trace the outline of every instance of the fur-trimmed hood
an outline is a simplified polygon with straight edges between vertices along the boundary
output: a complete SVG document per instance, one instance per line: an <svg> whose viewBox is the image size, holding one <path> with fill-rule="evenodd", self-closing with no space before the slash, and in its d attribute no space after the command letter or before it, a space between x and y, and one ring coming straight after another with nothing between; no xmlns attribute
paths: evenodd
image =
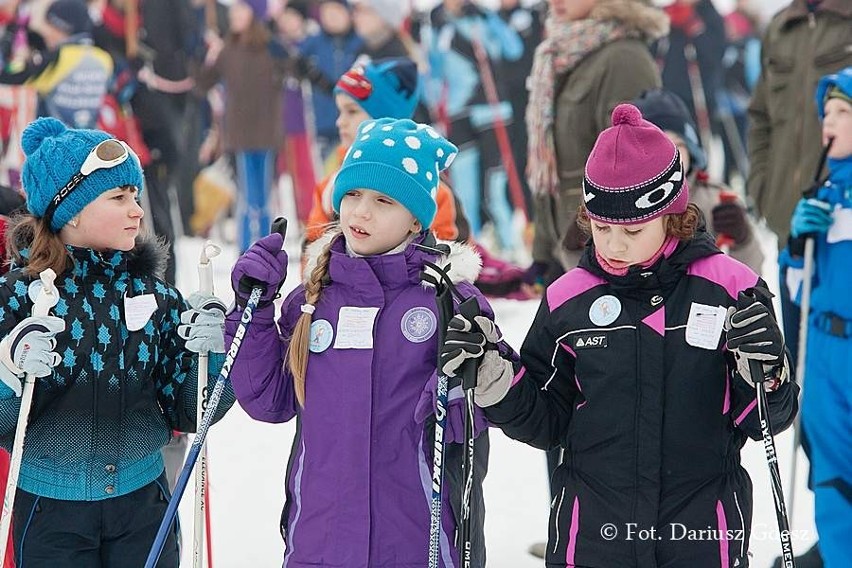
<svg viewBox="0 0 852 568"><path fill-rule="evenodd" d="M661 9L651 6L643 0L599 0L589 14L589 19L602 20L617 20L622 23L628 28L637 31L652 41L668 35L670 27L669 17Z"/></svg>
<svg viewBox="0 0 852 568"><path fill-rule="evenodd" d="M468 282L473 283L478 277L482 267L482 260L479 254L469 245L453 241L437 241L431 233L424 233L414 239L402 253L414 257L432 262L443 270L447 270L448 275L453 283ZM307 246L304 253L306 260L303 275L309 275L317 265L318 258L329 244L341 234L338 230L332 230L327 232L321 237ZM421 269L435 277L434 270L424 265L421 260ZM425 281L423 285L430 286Z"/></svg>

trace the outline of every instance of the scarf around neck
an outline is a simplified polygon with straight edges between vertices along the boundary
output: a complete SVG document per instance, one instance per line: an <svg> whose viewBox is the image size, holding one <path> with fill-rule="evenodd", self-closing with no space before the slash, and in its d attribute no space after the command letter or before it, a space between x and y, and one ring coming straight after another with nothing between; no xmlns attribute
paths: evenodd
<svg viewBox="0 0 852 568"><path fill-rule="evenodd" d="M529 102L525 118L529 134L528 150L529 162L527 173L529 185L536 195L555 193L558 188L558 173L553 136L555 87L557 78L572 70L591 53L606 44L625 37L641 37L640 31L630 29L617 20L602 20L588 19L566 22L559 22L549 15L545 23L545 38L535 51L533 66L529 78Z"/></svg>

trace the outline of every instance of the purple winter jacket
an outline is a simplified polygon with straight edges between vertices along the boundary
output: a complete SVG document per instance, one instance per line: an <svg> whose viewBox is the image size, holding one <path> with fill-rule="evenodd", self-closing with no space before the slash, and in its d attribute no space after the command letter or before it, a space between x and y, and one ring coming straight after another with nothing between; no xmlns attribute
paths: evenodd
<svg viewBox="0 0 852 568"><path fill-rule="evenodd" d="M304 286L297 287L284 301L276 330L272 305L256 311L230 375L239 404L255 419L276 424L296 417L299 421L288 466L282 528L286 543L284 567L372 567L421 568L427 564L430 518L433 419L424 422L422 408L432 405L438 346L438 312L434 289L421 284L420 274L426 260L435 261L435 256L410 244L402 253L368 257L349 257L341 237L333 244L328 279L312 319L310 356L307 369L305 409L297 408L292 376L284 364L288 343L304 300ZM461 467L461 444L449 444L445 453L445 489L443 496L441 548L442 566L457 567L459 555L454 545L458 488L451 485ZM477 436L478 517L485 514L481 499L481 481L487 468L488 436ZM457 267L473 262L478 272L478 259L472 250L456 243L448 259ZM449 423L462 424L463 400L451 394ZM468 281L457 284L465 298L475 293L483 311L492 314L487 302ZM474 524L474 545L484 566L484 539L481 522ZM225 328L229 340L233 338L241 313L232 313ZM317 251L322 240L308 249ZM355 343L363 348L342 348ZM448 432L450 440L461 434Z"/></svg>

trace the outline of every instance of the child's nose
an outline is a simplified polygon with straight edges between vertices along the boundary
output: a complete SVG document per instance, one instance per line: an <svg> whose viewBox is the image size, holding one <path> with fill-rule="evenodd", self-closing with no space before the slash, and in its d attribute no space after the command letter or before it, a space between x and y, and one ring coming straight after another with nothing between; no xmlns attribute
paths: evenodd
<svg viewBox="0 0 852 568"><path fill-rule="evenodd" d="M612 236L609 242L609 247L612 252L623 252L627 250L627 245L626 241L623 237L617 236Z"/></svg>
<svg viewBox="0 0 852 568"><path fill-rule="evenodd" d="M365 217L369 216L371 209L368 199L360 199L355 209L355 212L358 216Z"/></svg>

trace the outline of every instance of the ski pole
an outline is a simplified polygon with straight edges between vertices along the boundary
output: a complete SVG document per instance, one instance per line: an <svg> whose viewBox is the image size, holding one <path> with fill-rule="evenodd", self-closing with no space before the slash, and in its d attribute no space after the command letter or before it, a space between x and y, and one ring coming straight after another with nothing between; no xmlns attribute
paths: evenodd
<svg viewBox="0 0 852 568"><path fill-rule="evenodd" d="M197 460L216 411L223 391L233 365L239 352L242 341L251 323L254 311L257 307L265 288L261 283L253 287L242 315L240 323L226 355L225 361L215 383L200 425L189 451L183 468L177 482L172 496L146 560L145 568L154 568L159 558L177 513L177 509ZM273 224L272 230L284 236L286 229L286 219L278 217Z"/></svg>
<svg viewBox="0 0 852 568"><path fill-rule="evenodd" d="M501 156L507 175L511 200L516 209L520 211L523 215L525 223L529 221L529 217L523 192L507 131L504 121L500 117L500 103L496 84L492 70L488 60L488 56L480 39L473 37L471 41L475 56L479 67L483 88L494 115L494 128Z"/></svg>
<svg viewBox="0 0 852 568"><path fill-rule="evenodd" d="M432 492L430 506L430 523L428 564L429 568L440 568L440 545L444 464L444 459L446 444L444 437L447 421L448 397L448 377L441 370L439 365L437 376L435 423L433 443ZM450 291L436 282L436 294L439 316L439 342L443 342L449 320L452 316L452 298L448 295Z"/></svg>
<svg viewBox="0 0 852 568"><path fill-rule="evenodd" d="M771 431L771 427L768 404L765 391L763 387L763 367L761 361L749 360L750 371L753 377L759 377L755 381L758 414L770 475L771 485L782 551L782 560L784 568L795 568L795 564L790 531L789 518L785 506L781 480L774 437Z"/></svg>
<svg viewBox="0 0 852 568"><path fill-rule="evenodd" d="M805 241L803 261L803 273L797 355L796 368L796 380L800 388L800 397L803 392L806 372L806 364L809 318L812 283L812 278L814 267L815 242L813 236L808 236ZM793 427L794 431L792 466L788 496L790 516L794 518L795 492L797 477L797 465L798 451L801 445L801 408L794 419ZM834 140L832 137L823 149L819 160L812 187L804 192L804 197L814 197L820 184L820 177Z"/></svg>
<svg viewBox="0 0 852 568"><path fill-rule="evenodd" d="M6 554L18 481L23 454L25 436L32 404L36 377L28 373L23 380L21 402L11 455L10 465L0 519L0 563L6 558ZM42 286L37 296L32 309L32 316L38 317L48 315L50 309L58 303L59 297L54 282L56 278L55 272L48 268L39 274Z"/></svg>
<svg viewBox="0 0 852 568"><path fill-rule="evenodd" d="M206 515L209 514L206 508L207 498L207 483L208 469L206 443L203 443L199 455L199 466L195 471L195 491L193 537L193 568L200 568L204 566ZM200 291L205 294L213 294L213 276L211 259L220 254L221 249L208 240L201 249L198 270ZM208 388L208 376L207 372L209 355L205 352L198 355L198 375L196 419L196 431L199 431L203 414L206 407L206 399ZM210 539L207 533L206 538Z"/></svg>
<svg viewBox="0 0 852 568"><path fill-rule="evenodd" d="M684 47L684 54L687 64L687 68L689 83L695 110L700 139L708 155L712 152L712 132L711 121L708 108L695 46L692 42L688 42Z"/></svg>
<svg viewBox="0 0 852 568"><path fill-rule="evenodd" d="M428 568L440 568L440 548L443 481L445 464L444 460L446 444L444 436L447 422L448 396L448 377L441 370L440 360L438 361L437 372L435 423L432 449L433 453L432 482L432 492L430 504L430 526L428 556ZM421 275L422 281L435 287L438 315L438 339L439 345L444 343L447 327L454 314L453 294L463 303L464 299L459 294L446 271L434 263L426 261L425 266L435 272L431 274L427 269ZM428 244L417 245L422 249L441 255L449 254L449 246L438 244L433 240Z"/></svg>
<svg viewBox="0 0 852 568"><path fill-rule="evenodd" d="M474 400L473 396L477 378L477 365L468 362L463 370L462 377L462 385L465 401L464 428L464 448L462 470L463 486L460 528L459 526L460 540L459 550L460 558L460 566L464 568L470 568L472 560L471 521L472 517L471 508L474 477ZM459 305L459 312L471 322L481 313L476 297L470 297Z"/></svg>
<svg viewBox="0 0 852 568"><path fill-rule="evenodd" d="M765 376L762 362L754 359L749 359L749 370L756 389L757 408L762 437L770 475L770 479L782 551L781 559L783 568L795 568L795 563L790 530L789 517L785 506L776 446L771 428L768 403L764 386ZM750 295L745 292L741 292L739 297Z"/></svg>

